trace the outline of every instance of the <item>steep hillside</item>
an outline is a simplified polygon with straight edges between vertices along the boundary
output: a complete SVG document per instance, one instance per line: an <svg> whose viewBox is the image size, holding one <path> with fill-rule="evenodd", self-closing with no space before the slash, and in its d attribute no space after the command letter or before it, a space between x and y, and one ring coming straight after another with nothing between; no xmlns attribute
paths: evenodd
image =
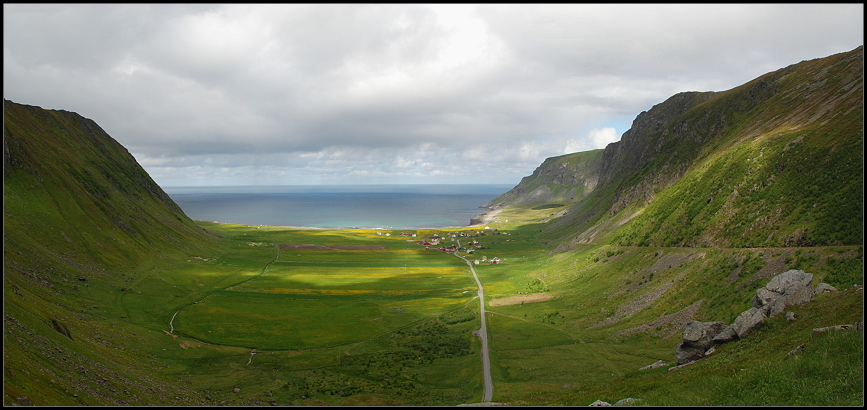
<svg viewBox="0 0 867 410"><path fill-rule="evenodd" d="M640 114L620 141L609 145L602 153L597 173L588 173L584 179L599 181L591 192L543 230L552 243L611 243L619 245L713 247L777 247L863 244L863 46L849 52L803 62L769 73L741 86L724 92L680 93ZM533 192L519 187L534 187L547 183L539 169L517 186L508 203L534 202ZM582 188L580 184L560 189Z"/></svg>
<svg viewBox="0 0 867 410"><path fill-rule="evenodd" d="M158 259L183 257L215 243L215 237L194 224L137 163L131 154L92 121L72 112L48 110L4 100L4 376L5 404L23 394L34 404L128 404L185 402L192 394L174 383L141 377L130 372L145 365L145 358L116 353L121 337L104 335L115 332L114 324L105 323L105 302L126 289L132 278L129 272L148 268ZM158 400L142 399L160 392Z"/></svg>
<svg viewBox="0 0 867 410"><path fill-rule="evenodd" d="M509 205L558 207L577 202L593 191L598 183L603 149L574 153L546 159L530 176L524 177L516 187L487 203L483 207L501 207Z"/></svg>

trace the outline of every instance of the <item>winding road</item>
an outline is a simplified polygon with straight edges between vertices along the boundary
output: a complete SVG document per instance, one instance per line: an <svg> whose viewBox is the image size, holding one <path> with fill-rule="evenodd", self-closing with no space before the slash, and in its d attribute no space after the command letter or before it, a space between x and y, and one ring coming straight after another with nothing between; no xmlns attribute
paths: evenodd
<svg viewBox="0 0 867 410"><path fill-rule="evenodd" d="M454 255L463 260L468 264L478 287L478 295L480 302L481 328L477 333L480 336L482 348L481 352L483 371L483 389L482 402L490 402L492 399L493 389L493 385L490 372L490 363L486 323L486 317L485 304L483 294L483 287L475 271L472 263L462 256L458 255L456 250ZM458 248L460 248L460 243L458 239Z"/></svg>

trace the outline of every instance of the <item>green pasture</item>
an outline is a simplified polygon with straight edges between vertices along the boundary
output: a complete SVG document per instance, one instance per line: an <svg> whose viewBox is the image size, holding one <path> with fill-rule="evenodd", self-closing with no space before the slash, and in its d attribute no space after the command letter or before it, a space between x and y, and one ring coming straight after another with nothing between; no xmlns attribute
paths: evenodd
<svg viewBox="0 0 867 410"><path fill-rule="evenodd" d="M480 327L474 280L465 262L453 255L422 247L414 241L436 233L445 237L447 230L417 231L417 238L379 235L373 230L315 230L206 224L224 245L210 252L163 259L124 275L125 291L99 282L79 292L110 294L116 303L86 309L86 315L112 315L114 322L98 323L106 336L121 329L129 346L140 346L156 370L230 405L240 396L267 397L282 405L457 405L481 400L480 341L471 333ZM599 399L611 402L627 397L641 397L645 404L718 403L723 395L780 370L770 365L752 370L739 364L767 351L787 349L804 341L788 339L766 344L722 345L720 359L735 378L706 369L717 388L689 378L690 367L682 374L637 370L661 359L672 365L680 328L670 323L652 327L639 327L697 304L696 319L730 321L749 306L752 294L770 278L763 271L796 267L815 273L816 280L850 285L862 277L860 247L738 249L645 247L580 245L561 253L544 252L532 223L506 228L497 230L464 229L471 237L457 238L464 247L474 238L485 246L472 254L461 252L468 260L499 257L503 263L473 265L484 286L496 401L519 405L544 404L585 405ZM354 245L384 245L387 251L279 249L279 244ZM490 300L536 293L553 295L549 301L490 307ZM694 394L673 393L671 386L680 383L710 392L713 402ZM829 308L801 327L818 326L822 318L840 317L840 312ZM834 349L851 349L851 341L828 338ZM772 339L779 320L763 333ZM799 361L787 370L804 372ZM552 210L531 210L507 218ZM440 245L455 244L448 236ZM795 313L808 315L806 305ZM236 385L242 386L240 395L232 392Z"/></svg>
<svg viewBox="0 0 867 410"><path fill-rule="evenodd" d="M123 305L131 321L167 330L171 319L175 333L213 344L263 349L310 349L358 342L459 308L475 296L473 280L464 262L453 256L436 251L427 251L405 237L387 237L372 231L327 231L212 224L208 227L219 233L227 244L224 254L192 257L184 264L151 269L136 283L132 292L123 295ZM388 251L277 249L280 244L349 245L386 245Z"/></svg>

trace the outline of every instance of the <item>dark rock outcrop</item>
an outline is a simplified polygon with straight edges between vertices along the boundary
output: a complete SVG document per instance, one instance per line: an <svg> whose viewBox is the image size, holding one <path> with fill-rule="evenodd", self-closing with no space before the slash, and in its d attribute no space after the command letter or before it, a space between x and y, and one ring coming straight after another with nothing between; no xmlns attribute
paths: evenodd
<svg viewBox="0 0 867 410"><path fill-rule="evenodd" d="M734 333L731 327L722 322L707 322L691 321L686 326L683 331L682 341L676 346L676 358L679 365L704 357L707 351L716 345L727 342L733 339Z"/></svg>

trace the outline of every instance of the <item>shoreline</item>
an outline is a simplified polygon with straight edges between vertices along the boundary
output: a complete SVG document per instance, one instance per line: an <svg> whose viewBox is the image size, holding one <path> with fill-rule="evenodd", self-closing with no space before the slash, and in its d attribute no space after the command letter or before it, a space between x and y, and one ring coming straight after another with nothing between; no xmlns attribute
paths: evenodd
<svg viewBox="0 0 867 410"><path fill-rule="evenodd" d="M231 225L237 225L253 227L259 227L282 228L302 230L395 230L426 230L447 229L470 228L483 226L494 220L496 216L502 212L502 208L498 207L478 207L488 210L471 218L469 225L459 226L433 227L434 228L422 227L377 228L351 227L317 227L295 226L271 225L249 225L237 223L232 223L216 221L198 220L193 220L193 222L204 222Z"/></svg>
<svg viewBox="0 0 867 410"><path fill-rule="evenodd" d="M484 226L492 221L504 210L500 207L495 206L493 207L480 207L488 210L478 215L470 220L470 224L465 227L473 227Z"/></svg>

